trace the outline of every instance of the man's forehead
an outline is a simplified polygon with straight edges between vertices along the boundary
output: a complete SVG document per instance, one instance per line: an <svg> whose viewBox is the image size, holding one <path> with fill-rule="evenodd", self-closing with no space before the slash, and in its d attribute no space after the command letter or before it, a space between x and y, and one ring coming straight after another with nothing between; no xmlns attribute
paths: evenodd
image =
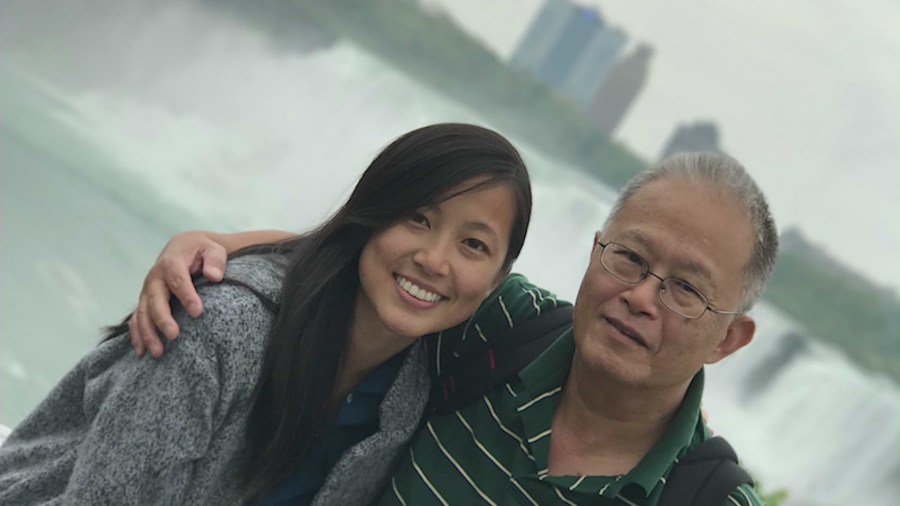
<svg viewBox="0 0 900 506"><path fill-rule="evenodd" d="M746 211L725 189L700 181L694 181L676 175L650 182L634 193L609 221L604 232L604 240L617 242L628 241L650 262L652 270L654 263L664 262L671 276L708 280L709 296L732 285L743 287L742 275L753 251L753 226Z"/></svg>

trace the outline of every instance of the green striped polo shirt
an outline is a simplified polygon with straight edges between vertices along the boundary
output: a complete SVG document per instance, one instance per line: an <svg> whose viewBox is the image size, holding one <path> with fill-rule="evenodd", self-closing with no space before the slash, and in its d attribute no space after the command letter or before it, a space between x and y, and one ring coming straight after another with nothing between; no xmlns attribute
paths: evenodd
<svg viewBox="0 0 900 506"><path fill-rule="evenodd" d="M521 372L516 379L454 413L432 416L416 436L379 503L385 505L461 505L484 504L509 505L656 505L666 478L676 459L709 437L699 413L705 373L701 370L695 377L678 412L664 435L629 473L619 476L551 476L547 474L552 415L568 373L575 347L569 330L541 356ZM725 506L762 506L762 502L749 486L741 486L726 499Z"/></svg>
<svg viewBox="0 0 900 506"><path fill-rule="evenodd" d="M506 277L478 308L468 321L436 334L436 353L432 360L431 366L439 376L453 361L465 361L473 358L465 354L467 339L478 339L487 343L495 336L501 336L508 333L518 325L539 316L545 312L560 306L572 306L569 302L557 299L556 295L529 282L524 275L513 273Z"/></svg>

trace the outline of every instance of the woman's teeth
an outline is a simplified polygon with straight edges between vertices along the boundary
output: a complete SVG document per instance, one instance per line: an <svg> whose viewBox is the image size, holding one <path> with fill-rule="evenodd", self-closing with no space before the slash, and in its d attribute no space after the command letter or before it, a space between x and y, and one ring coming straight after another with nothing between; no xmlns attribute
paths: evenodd
<svg viewBox="0 0 900 506"><path fill-rule="evenodd" d="M411 282L407 279L401 276L397 275L395 279L398 285L405 291L415 298L421 300L429 302L436 302L442 298L442 296L419 287Z"/></svg>

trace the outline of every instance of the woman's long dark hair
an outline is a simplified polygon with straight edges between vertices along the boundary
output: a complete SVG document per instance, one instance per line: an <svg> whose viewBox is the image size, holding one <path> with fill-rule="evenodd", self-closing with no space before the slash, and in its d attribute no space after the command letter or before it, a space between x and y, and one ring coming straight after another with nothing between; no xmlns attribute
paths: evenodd
<svg viewBox="0 0 900 506"><path fill-rule="evenodd" d="M347 202L327 221L306 235L283 243L248 248L236 254L281 251L288 259L279 308L270 332L248 422L247 439L248 453L240 471L242 491L247 499L261 498L291 477L309 453L317 435L329 422L329 410L350 338L351 317L359 288L358 261L362 250L372 234L394 224L418 210L467 191L498 185L509 187L515 197L516 209L508 250L502 269L507 271L522 249L530 219L531 193L528 173L518 151L500 133L469 124L438 124L411 131L389 144L366 169ZM478 184L467 184L480 177Z"/></svg>

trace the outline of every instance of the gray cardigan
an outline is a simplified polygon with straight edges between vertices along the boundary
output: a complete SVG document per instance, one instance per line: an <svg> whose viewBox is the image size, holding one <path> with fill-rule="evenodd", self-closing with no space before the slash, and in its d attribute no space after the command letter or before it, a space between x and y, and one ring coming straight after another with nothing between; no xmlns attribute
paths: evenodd
<svg viewBox="0 0 900 506"><path fill-rule="evenodd" d="M272 315L248 289L231 285L201 286L204 315L193 321L182 312L176 314L182 333L176 342L168 343L165 355L158 361L136 358L125 335L107 341L88 354L13 431L0 450L0 504L117 504L205 504L224 505L241 503L234 486L236 467L244 451L244 435L252 393L256 383ZM373 501L389 479L397 458L412 436L424 411L430 383L423 346L414 345L380 407L380 430L350 449L331 470L313 505L364 504ZM283 270L264 257L248 256L229 262L226 276L246 282L277 301Z"/></svg>

